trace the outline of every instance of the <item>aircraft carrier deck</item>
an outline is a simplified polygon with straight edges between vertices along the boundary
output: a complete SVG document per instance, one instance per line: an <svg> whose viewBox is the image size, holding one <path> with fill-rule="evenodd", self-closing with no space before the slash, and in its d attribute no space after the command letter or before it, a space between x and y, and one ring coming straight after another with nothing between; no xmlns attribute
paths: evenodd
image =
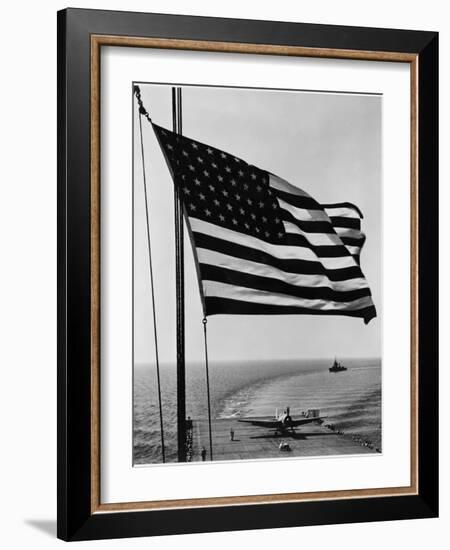
<svg viewBox="0 0 450 550"><path fill-rule="evenodd" d="M255 426L251 424L238 422L238 418L212 419L212 435L213 461L242 460L268 458L299 457L353 454L372 454L380 452L369 444L348 434L344 434L327 427L326 422L322 425L317 422L296 428L295 434L285 433L276 435L274 429ZM210 448L208 423L207 419L193 419L192 424L192 436L190 440L190 461L202 461L201 452L203 446L207 450L206 460L210 460ZM281 442L287 443L291 451L282 451L278 448ZM234 441L229 440L231 427L234 431ZM267 417L269 421L274 417Z"/></svg>

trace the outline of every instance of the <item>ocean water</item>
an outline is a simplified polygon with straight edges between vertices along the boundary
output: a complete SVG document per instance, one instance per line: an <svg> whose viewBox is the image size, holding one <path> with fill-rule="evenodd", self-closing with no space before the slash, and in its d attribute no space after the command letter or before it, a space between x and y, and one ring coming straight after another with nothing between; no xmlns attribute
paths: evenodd
<svg viewBox="0 0 450 550"><path fill-rule="evenodd" d="M293 416L309 408L317 408L326 418L325 422L344 432L372 443L375 448L381 449L381 361L377 359L341 359L349 370L339 373L329 373L330 359L319 360L212 363L209 367L212 417L220 417L272 415L289 405ZM161 463L162 459L156 370L154 365L136 365L134 371L134 392L133 455L135 464ZM165 364L160 366L166 461L177 461L176 406L176 365ZM186 364L186 416L207 418L206 377L204 364Z"/></svg>

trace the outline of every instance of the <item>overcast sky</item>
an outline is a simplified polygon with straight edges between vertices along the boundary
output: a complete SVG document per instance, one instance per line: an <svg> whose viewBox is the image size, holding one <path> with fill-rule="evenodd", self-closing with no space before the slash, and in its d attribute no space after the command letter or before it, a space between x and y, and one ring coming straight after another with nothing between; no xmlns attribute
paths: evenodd
<svg viewBox="0 0 450 550"><path fill-rule="evenodd" d="M208 318L209 353L212 360L289 359L381 356L381 324L382 320L381 285L381 96L345 94L197 87L183 87L183 134L231 153L258 167L276 174L308 192L318 201L324 203L349 201L355 203L363 212L362 228L368 237L361 255L361 266L370 286L378 315L367 326L358 318L299 315L256 316L218 315ZM145 156L151 223L151 232L160 358L161 362L174 362L176 358L175 331L175 302L173 186L166 164L150 124L143 120ZM135 363L155 362L141 160L137 116L135 109L134 155L135 187L134 244L134 308ZM190 242L186 238L185 263L186 293L186 360L203 360L202 310ZM171 86L140 84L143 102L155 122L172 130Z"/></svg>

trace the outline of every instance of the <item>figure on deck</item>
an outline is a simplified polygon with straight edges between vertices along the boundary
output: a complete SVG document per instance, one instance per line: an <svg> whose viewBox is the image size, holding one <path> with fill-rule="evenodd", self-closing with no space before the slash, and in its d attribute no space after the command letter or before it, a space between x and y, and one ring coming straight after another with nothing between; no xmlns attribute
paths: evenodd
<svg viewBox="0 0 450 550"><path fill-rule="evenodd" d="M201 450L201 453L202 461L205 461L206 460L206 456L207 452L205 447L203 446Z"/></svg>

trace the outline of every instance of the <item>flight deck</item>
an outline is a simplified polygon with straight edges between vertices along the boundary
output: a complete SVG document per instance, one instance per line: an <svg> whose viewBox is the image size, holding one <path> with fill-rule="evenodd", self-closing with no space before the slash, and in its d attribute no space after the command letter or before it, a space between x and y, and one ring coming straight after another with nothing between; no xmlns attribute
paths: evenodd
<svg viewBox="0 0 450 550"><path fill-rule="evenodd" d="M325 423L321 424L317 422L296 428L292 434L290 430L280 433L275 433L275 429L270 429L241 422L236 418L222 418L211 421L213 461L221 461L297 457L314 457L336 455L376 454L379 450L374 448L371 444L357 437L337 431ZM209 427L207 419L192 419L192 432L189 437L189 456L191 461L202 461L202 448L206 461L210 460L210 450ZM233 440L231 440L231 431L233 431ZM267 417L269 421L274 417Z"/></svg>

